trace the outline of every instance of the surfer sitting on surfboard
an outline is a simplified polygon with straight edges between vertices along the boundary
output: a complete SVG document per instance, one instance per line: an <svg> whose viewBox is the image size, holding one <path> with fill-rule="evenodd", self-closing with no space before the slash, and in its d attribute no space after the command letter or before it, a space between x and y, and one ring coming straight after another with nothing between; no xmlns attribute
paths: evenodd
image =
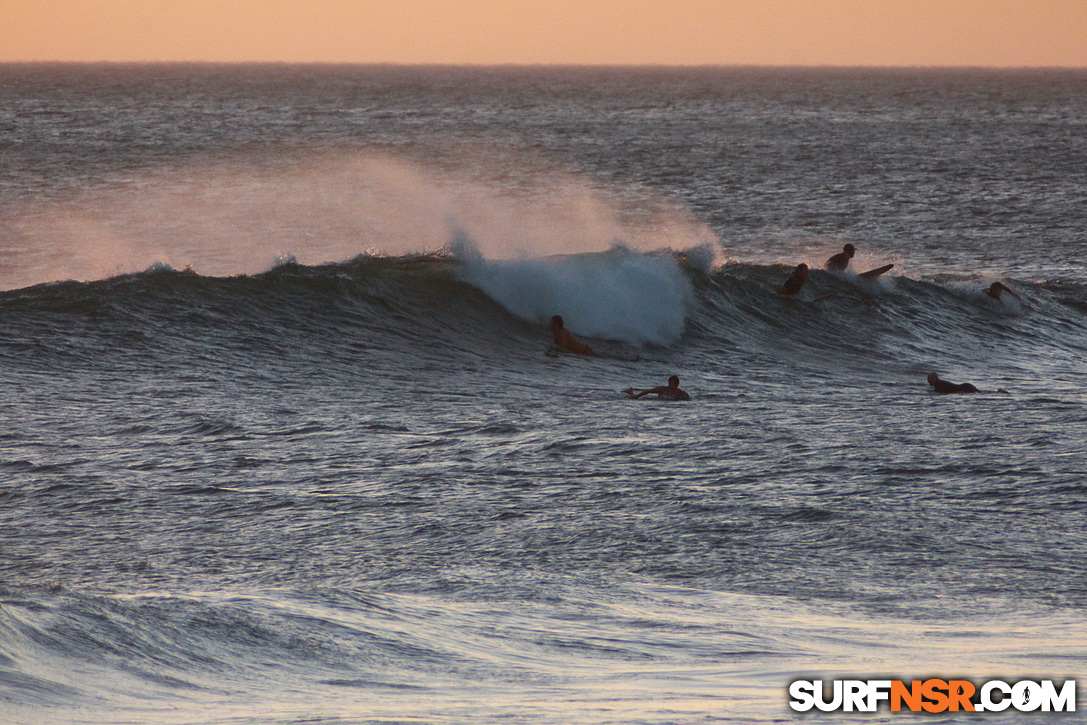
<svg viewBox="0 0 1087 725"><path fill-rule="evenodd" d="M843 251L836 254L829 258L824 265L826 269L834 271L845 271L848 267L851 259L855 256L856 249L853 244L846 243L843 248ZM865 279L871 279L879 276L893 268L894 264L889 264L861 273L858 276Z"/></svg>
<svg viewBox="0 0 1087 725"><path fill-rule="evenodd" d="M555 345L562 349L581 354L592 356L596 356L595 351L588 345L578 340L569 330L565 328L563 319L560 315L556 315L551 318L550 325Z"/></svg>
<svg viewBox="0 0 1087 725"><path fill-rule="evenodd" d="M780 295L791 296L796 295L804 285L807 279L809 270L806 264L802 263L797 265L790 277L785 281L778 291Z"/></svg>
<svg viewBox="0 0 1087 725"><path fill-rule="evenodd" d="M651 389L643 390L636 392L634 388L629 388L624 391L630 399L639 399L646 395L652 394L656 394L659 399L689 401L690 397L688 393L679 388L679 380L678 376L673 375L669 377L667 386L659 386Z"/></svg>
<svg viewBox="0 0 1087 725"><path fill-rule="evenodd" d="M848 243L843 246L843 251L836 254L829 258L825 264L825 269L832 270L843 271L847 269L851 258L855 257L855 249L854 245Z"/></svg>

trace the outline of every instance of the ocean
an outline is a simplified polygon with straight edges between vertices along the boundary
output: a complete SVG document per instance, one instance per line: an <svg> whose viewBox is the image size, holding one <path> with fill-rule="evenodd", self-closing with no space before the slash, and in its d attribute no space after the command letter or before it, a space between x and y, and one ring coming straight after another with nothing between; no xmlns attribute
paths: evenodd
<svg viewBox="0 0 1087 725"><path fill-rule="evenodd" d="M1087 662L1087 71L1027 70L128 65L0 65L0 722L16 724L670 723L824 721L971 723L984 714L794 712L790 682L845 679L1085 680ZM557 313L597 358L557 350L547 323ZM624 389L660 386L673 374L692 400L627 399ZM931 373L981 389L973 395L936 395L925 379ZM812 272L795 298L775 291L802 261ZM845 273L822 268L847 243L858 250ZM1007 710L1000 722L1045 722L1053 715ZM888 262L894 269L873 280L855 274ZM984 292L995 281L1012 290L997 299Z"/></svg>

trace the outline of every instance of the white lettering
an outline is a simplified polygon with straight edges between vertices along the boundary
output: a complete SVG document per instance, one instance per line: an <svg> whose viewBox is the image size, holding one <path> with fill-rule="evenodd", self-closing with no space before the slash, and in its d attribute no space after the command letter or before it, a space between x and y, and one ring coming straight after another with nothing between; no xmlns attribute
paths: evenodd
<svg viewBox="0 0 1087 725"><path fill-rule="evenodd" d="M790 684L789 693L792 699L789 704L792 709L799 712L808 712L815 704L815 684L810 681L797 680Z"/></svg>
<svg viewBox="0 0 1087 725"><path fill-rule="evenodd" d="M860 711L861 712L868 711L866 703L868 689L867 682L860 680L845 680L843 690L844 712Z"/></svg>
<svg viewBox="0 0 1087 725"><path fill-rule="evenodd" d="M1046 680L1041 682L1044 700L1042 710L1049 713L1051 705L1055 712L1074 712L1076 707L1076 682L1072 680L1065 681L1059 694L1052 681Z"/></svg>
<svg viewBox="0 0 1087 725"><path fill-rule="evenodd" d="M983 711L991 711L998 712L1006 710L1011 704L1010 696L1012 692L1012 688L1007 683L998 680L994 680L985 683L980 690L980 697ZM1002 695L1001 699L993 701L992 694L994 690L999 691Z"/></svg>
<svg viewBox="0 0 1087 725"><path fill-rule="evenodd" d="M869 688L867 706L867 712L877 712L880 701L889 701L890 697L891 680L868 680Z"/></svg>
<svg viewBox="0 0 1087 725"><path fill-rule="evenodd" d="M820 711L827 712L831 712L840 708L843 700L843 683L840 679L832 682L832 691L833 695L830 702L824 701L823 681L815 681L816 686L816 698L815 705Z"/></svg>

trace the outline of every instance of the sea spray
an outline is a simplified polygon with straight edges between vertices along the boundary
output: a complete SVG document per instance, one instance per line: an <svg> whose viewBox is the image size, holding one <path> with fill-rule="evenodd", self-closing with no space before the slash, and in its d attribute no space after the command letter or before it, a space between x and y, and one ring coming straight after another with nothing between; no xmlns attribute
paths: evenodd
<svg viewBox="0 0 1087 725"><path fill-rule="evenodd" d="M139 172L129 184L100 185L64 200L19 203L8 212L0 208L0 223L10 238L0 248L0 290L66 279L87 281L141 271L158 262L212 277L262 273L288 254L304 265L340 262L362 254L397 256L437 251L447 243L451 219L471 232L474 244L490 259L606 251L618 237L633 249L682 248L717 240L711 231L687 209L658 194L629 192L624 200L592 181L519 154L494 154L484 159L453 152L427 164L411 157L358 149L348 153L316 153L303 158L281 151Z"/></svg>

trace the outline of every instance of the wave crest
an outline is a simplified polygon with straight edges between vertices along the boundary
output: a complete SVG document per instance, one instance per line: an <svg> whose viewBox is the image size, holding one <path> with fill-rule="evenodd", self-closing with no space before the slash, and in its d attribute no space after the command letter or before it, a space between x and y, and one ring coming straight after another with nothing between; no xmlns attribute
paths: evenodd
<svg viewBox="0 0 1087 725"><path fill-rule="evenodd" d="M691 283L672 254L641 254L618 244L606 253L509 260L487 260L459 234L455 249L464 264L457 273L461 280L481 290L515 316L532 323L544 323L553 315L561 315L570 329L581 335L622 341L635 345L670 345L682 335L694 293Z"/></svg>

